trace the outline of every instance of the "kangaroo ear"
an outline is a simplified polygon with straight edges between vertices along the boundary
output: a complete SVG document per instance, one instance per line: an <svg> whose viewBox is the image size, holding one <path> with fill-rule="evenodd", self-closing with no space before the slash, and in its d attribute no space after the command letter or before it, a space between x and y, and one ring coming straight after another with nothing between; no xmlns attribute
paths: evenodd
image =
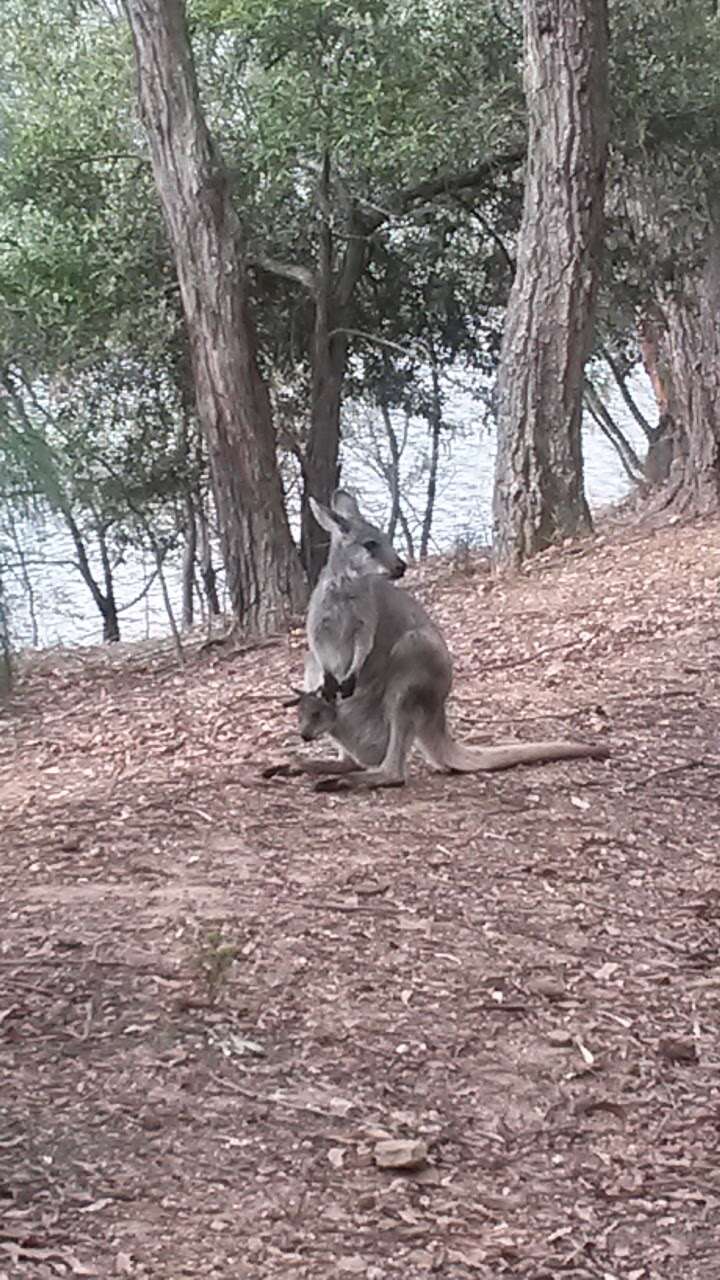
<svg viewBox="0 0 720 1280"><path fill-rule="evenodd" d="M299 705L303 696L303 691L293 688L293 697L290 699L283 702L282 705L285 709Z"/></svg>
<svg viewBox="0 0 720 1280"><path fill-rule="evenodd" d="M362 519L361 514L356 499L344 489L336 489L332 496L331 505L333 512L347 520L352 519Z"/></svg>
<svg viewBox="0 0 720 1280"><path fill-rule="evenodd" d="M335 532L339 529L343 532L348 532L348 526L346 520L340 515L335 513L316 501L313 497L309 497L309 504L315 519L320 526L332 535Z"/></svg>
<svg viewBox="0 0 720 1280"><path fill-rule="evenodd" d="M332 514L329 510L318 502L311 496L309 499L310 508L317 523L328 532L332 532L337 526Z"/></svg>

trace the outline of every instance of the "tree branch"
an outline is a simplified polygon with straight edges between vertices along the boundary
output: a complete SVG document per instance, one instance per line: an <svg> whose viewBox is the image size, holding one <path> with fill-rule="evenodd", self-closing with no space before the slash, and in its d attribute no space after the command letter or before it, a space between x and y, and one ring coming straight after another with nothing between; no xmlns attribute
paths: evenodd
<svg viewBox="0 0 720 1280"><path fill-rule="evenodd" d="M260 268L270 274L298 283L314 296L317 285L315 273L311 269L304 266L290 263L285 263L264 254L251 254L248 259L250 264Z"/></svg>
<svg viewBox="0 0 720 1280"><path fill-rule="evenodd" d="M624 402L648 440L653 441L655 434L654 429L642 413L627 386L626 379L613 355L607 348L603 346L602 354L612 373Z"/></svg>
<svg viewBox="0 0 720 1280"><path fill-rule="evenodd" d="M395 351L407 357L414 359L427 358L428 350L424 343L418 340L414 349L412 348L364 331L352 328L336 328L327 335L329 339L337 334L358 337Z"/></svg>
<svg viewBox="0 0 720 1280"><path fill-rule="evenodd" d="M350 233L339 271L335 294L337 304L342 308L348 305L355 287L367 264L369 239L386 222L402 216L418 205L429 203L441 194L455 194L481 185L496 171L514 167L525 158L526 148L524 143L505 152L487 159L477 166L459 173L438 175L406 188L390 198L385 209L362 201L355 203L350 220Z"/></svg>
<svg viewBox="0 0 720 1280"><path fill-rule="evenodd" d="M526 145L524 141L502 153L487 157L481 164L459 173L441 174L426 179L399 192L390 200L388 209L384 211L376 208L362 218L366 234L377 229L391 216L401 216L419 204L428 203L441 194L453 194L480 186L497 171L512 169L522 162L526 155Z"/></svg>

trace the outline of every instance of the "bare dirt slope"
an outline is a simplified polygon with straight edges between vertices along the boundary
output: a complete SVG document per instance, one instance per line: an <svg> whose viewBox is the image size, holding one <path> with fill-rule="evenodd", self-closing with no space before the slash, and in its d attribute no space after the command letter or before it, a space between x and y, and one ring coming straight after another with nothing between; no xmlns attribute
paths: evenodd
<svg viewBox="0 0 720 1280"><path fill-rule="evenodd" d="M292 714L279 705L300 668L301 638L231 658L223 649L189 656L185 670L157 646L43 656L26 671L11 715L0 718L1 949L0 954L0 1277L283 1277L603 1278L614 1280L717 1280L720 1275L719 1024L720 1012L720 526L709 523L652 532L609 527L600 541L543 558L516 581L493 586L486 575L437 564L414 583L445 626L456 661L455 728L463 739L608 736L612 760L558 764L490 776L442 778L417 761L405 791L338 797L314 795L305 780L260 780L259 769L293 747ZM374 1143L385 1136L425 1142L428 1160L414 1171L380 1170L373 1161Z"/></svg>

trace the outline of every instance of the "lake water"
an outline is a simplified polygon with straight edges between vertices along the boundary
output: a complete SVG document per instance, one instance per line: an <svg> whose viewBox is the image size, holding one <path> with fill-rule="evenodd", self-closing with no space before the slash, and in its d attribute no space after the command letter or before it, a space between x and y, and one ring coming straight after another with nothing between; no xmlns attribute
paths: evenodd
<svg viewBox="0 0 720 1280"><path fill-rule="evenodd" d="M433 551L447 550L461 538L475 544L490 542L495 435L485 423L483 407L460 393L447 406L447 421L460 424L460 434L448 433L443 442L432 541ZM97 644L102 637L100 619L86 587L72 567L73 547L63 528L50 518L41 530L27 526L20 532L26 556L39 646ZM121 609L121 634L124 641L166 635L170 628L157 581L143 599L131 605L154 569L151 557L129 556L116 572L116 590ZM628 492L629 484L614 449L596 427L587 425L583 435L587 499L593 509L620 500ZM350 437L343 450L343 482L362 496L367 510L381 523L387 516L389 501L385 484L378 478L368 444ZM417 535L424 510L426 475L418 473L428 442L425 424L414 423L402 458L403 492L409 523ZM18 645L32 644L32 630L27 591L15 570L7 576L14 638ZM606 396L609 409L639 453L643 454L643 436L627 411L614 395ZM656 416L650 387L642 376L636 377L633 390L640 407L652 422ZM167 579L179 614L180 589L179 562L167 564Z"/></svg>

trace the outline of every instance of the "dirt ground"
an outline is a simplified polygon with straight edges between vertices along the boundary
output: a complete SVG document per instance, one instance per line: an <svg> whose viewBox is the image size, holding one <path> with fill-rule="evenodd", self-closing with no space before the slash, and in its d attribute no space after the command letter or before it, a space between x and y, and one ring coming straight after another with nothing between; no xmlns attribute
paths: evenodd
<svg viewBox="0 0 720 1280"><path fill-rule="evenodd" d="M27 664L10 711L0 717L0 1278L111 1277L363 1278L709 1280L720 1278L720 787L720 525L709 523L651 529L615 522L594 541L548 554L512 581L494 582L479 561L437 563L408 579L444 626L457 665L452 722L463 741L568 736L609 740L612 758L521 769L498 775L441 778L416 759L406 789L363 795L316 795L306 779L261 779L260 769L296 749L292 712L280 706L301 666L302 635L249 653L189 650L184 670L164 645L45 654ZM375 1143L404 1138L417 1168L379 1168Z"/></svg>

